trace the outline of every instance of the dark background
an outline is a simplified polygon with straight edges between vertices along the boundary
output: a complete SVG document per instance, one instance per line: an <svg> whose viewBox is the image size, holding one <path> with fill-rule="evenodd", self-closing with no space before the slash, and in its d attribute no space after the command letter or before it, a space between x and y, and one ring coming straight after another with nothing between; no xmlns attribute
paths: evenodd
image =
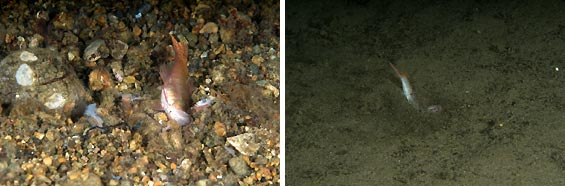
<svg viewBox="0 0 565 186"><path fill-rule="evenodd" d="M561 1L450 1L362 1L320 2L290 0L286 4L286 75L287 79L286 168L288 185L565 185L565 78L563 72L565 68L565 3ZM441 113L420 112L408 104L402 93L401 83L388 63L393 63L402 72L406 73L414 89L418 103L424 107L438 103L443 109Z"/></svg>

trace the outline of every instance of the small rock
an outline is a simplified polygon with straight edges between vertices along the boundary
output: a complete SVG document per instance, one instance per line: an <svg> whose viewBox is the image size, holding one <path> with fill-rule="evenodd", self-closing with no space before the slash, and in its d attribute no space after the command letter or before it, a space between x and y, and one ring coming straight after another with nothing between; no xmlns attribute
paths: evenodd
<svg viewBox="0 0 565 186"><path fill-rule="evenodd" d="M141 28L136 25L136 26L133 27L133 32L134 36L138 37L142 32Z"/></svg>
<svg viewBox="0 0 565 186"><path fill-rule="evenodd" d="M43 160L43 163L47 166L51 166L53 161L52 157L48 156L47 158L46 156Z"/></svg>
<svg viewBox="0 0 565 186"><path fill-rule="evenodd" d="M212 22L209 22L207 23L201 28L199 32L200 34L209 33L217 33L218 31L218 25L216 23Z"/></svg>
<svg viewBox="0 0 565 186"><path fill-rule="evenodd" d="M29 47L32 48L36 48L40 46L43 42L44 41L44 37L38 34L34 34L30 39Z"/></svg>
<svg viewBox="0 0 565 186"><path fill-rule="evenodd" d="M34 73L30 66L24 63L25 64L20 65L20 66L16 72L15 77L18 84L22 86L28 86L34 83Z"/></svg>
<svg viewBox="0 0 565 186"><path fill-rule="evenodd" d="M93 173L84 173L80 171L74 170L76 171L71 171L67 172L67 175L69 179L69 180L65 183L61 185L72 185L91 186L103 186L100 176L97 175Z"/></svg>
<svg viewBox="0 0 565 186"><path fill-rule="evenodd" d="M249 175L250 171L249 168L244 160L240 157L234 157L229 160L229 165L234 172L235 173L239 176L243 177Z"/></svg>
<svg viewBox="0 0 565 186"><path fill-rule="evenodd" d="M55 16L54 20L53 25L56 29L69 30L71 30L74 26L74 21L73 16L65 11L63 11Z"/></svg>
<svg viewBox="0 0 565 186"><path fill-rule="evenodd" d="M196 183L197 186L205 186L209 185L209 182L211 182L207 179L200 179L202 180L198 180Z"/></svg>
<svg viewBox="0 0 565 186"><path fill-rule="evenodd" d="M252 62L253 63L257 65L261 65L262 62L263 64L264 60L261 56L253 56L251 60Z"/></svg>
<svg viewBox="0 0 565 186"><path fill-rule="evenodd" d="M264 87L272 93L272 95L278 98L280 94L278 88L277 88L274 86L270 84L268 84Z"/></svg>
<svg viewBox="0 0 565 186"><path fill-rule="evenodd" d="M79 43L79 38L74 34L71 32L65 32L63 37L62 44L68 46L72 46L77 45L78 41Z"/></svg>
<svg viewBox="0 0 565 186"><path fill-rule="evenodd" d="M220 122L216 122L214 125L214 130L217 135L221 137L225 136L226 134L226 129L225 124Z"/></svg>
<svg viewBox="0 0 565 186"><path fill-rule="evenodd" d="M179 164L176 169L173 169L173 171L174 175L179 177L183 179L187 179L190 175L191 171L192 163L190 160L191 159L185 159Z"/></svg>
<svg viewBox="0 0 565 186"><path fill-rule="evenodd" d="M210 44L214 45L218 43L218 41L220 38L221 37L217 34L216 33L218 32L213 32L213 33L209 35L209 40Z"/></svg>
<svg viewBox="0 0 565 186"><path fill-rule="evenodd" d="M188 41L189 46L195 46L198 41L198 36L194 34L190 33L188 33L186 37L187 43Z"/></svg>
<svg viewBox="0 0 565 186"><path fill-rule="evenodd" d="M113 42L111 42L111 46L110 46L112 50L111 53L112 57L115 59L121 60L125 55L127 52L129 47L126 43L119 40L113 40Z"/></svg>
<svg viewBox="0 0 565 186"><path fill-rule="evenodd" d="M21 50L23 48L27 48L27 46L26 39L22 36L18 36L16 37L17 39L17 44Z"/></svg>
<svg viewBox="0 0 565 186"><path fill-rule="evenodd" d="M83 180L84 183L80 185L85 186L101 186L103 185L101 180L100 176L97 175L93 173L88 173L87 172L88 176L85 180Z"/></svg>
<svg viewBox="0 0 565 186"><path fill-rule="evenodd" d="M104 68L97 68L92 71L89 76L89 85L90 89L95 91L99 90L103 90L113 86L113 81L111 77L111 74Z"/></svg>
<svg viewBox="0 0 565 186"><path fill-rule="evenodd" d="M128 84L132 84L136 82L136 80L134 76L127 76L123 79L123 83L124 82Z"/></svg>
<svg viewBox="0 0 565 186"><path fill-rule="evenodd" d="M253 134L249 133L244 133L246 134L242 134L235 136L227 138L228 143L233 146L241 153L244 155L250 156L254 155L259 148L259 144L256 143L254 139L255 137Z"/></svg>
<svg viewBox="0 0 565 186"><path fill-rule="evenodd" d="M105 57L104 58L108 56L109 50L106 45L104 41L105 40L97 39L88 45L85 50L84 53L83 59L91 62L95 61L103 57Z"/></svg>
<svg viewBox="0 0 565 186"><path fill-rule="evenodd" d="M114 74L114 76L118 82L122 82L124 77L124 73L122 69L122 65L120 61L113 61L110 65L111 68Z"/></svg>
<svg viewBox="0 0 565 186"><path fill-rule="evenodd" d="M45 103L43 104L50 109L55 109L60 108L66 103L66 99L60 94L62 93L57 93L53 94L47 98Z"/></svg>
<svg viewBox="0 0 565 186"><path fill-rule="evenodd" d="M256 54L260 54L261 52L261 47L259 45L255 45L252 49L253 53Z"/></svg>
<svg viewBox="0 0 565 186"><path fill-rule="evenodd" d="M42 140L45 136L45 134L40 132L34 132L34 137L40 140Z"/></svg>
<svg viewBox="0 0 565 186"><path fill-rule="evenodd" d="M34 54L30 52L26 51L22 51L20 54L20 60L24 61L25 62L35 61L38 60L37 56Z"/></svg>
<svg viewBox="0 0 565 186"><path fill-rule="evenodd" d="M53 131L51 130L50 130L46 132L45 136L49 141L53 141L55 139L55 135Z"/></svg>
<svg viewBox="0 0 565 186"><path fill-rule="evenodd" d="M71 62L75 62L80 60L80 50L76 47L68 47L68 51L66 53L67 59Z"/></svg>

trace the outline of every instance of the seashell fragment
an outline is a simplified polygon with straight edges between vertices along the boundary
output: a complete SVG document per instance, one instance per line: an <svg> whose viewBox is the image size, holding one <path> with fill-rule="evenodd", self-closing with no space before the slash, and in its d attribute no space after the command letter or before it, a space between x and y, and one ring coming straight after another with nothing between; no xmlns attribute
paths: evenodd
<svg viewBox="0 0 565 186"><path fill-rule="evenodd" d="M56 109L61 107L65 104L66 100L61 93L55 93L46 99L47 102L44 103L44 105L50 109Z"/></svg>
<svg viewBox="0 0 565 186"><path fill-rule="evenodd" d="M101 58L102 57L107 57L109 52L108 48L107 48L105 43L104 40L98 39L88 45L85 50L84 53L83 59L91 62L95 61Z"/></svg>
<svg viewBox="0 0 565 186"><path fill-rule="evenodd" d="M24 52L21 52L19 57L21 58L19 59L25 62L36 61L38 59L36 55L32 53L27 51L22 51Z"/></svg>
<svg viewBox="0 0 565 186"><path fill-rule="evenodd" d="M34 73L30 66L24 63L25 64L20 65L20 66L16 72L15 77L18 84L22 86L28 86L34 83Z"/></svg>
<svg viewBox="0 0 565 186"><path fill-rule="evenodd" d="M255 142L255 138L254 134L250 133L246 133L227 138L228 143L233 146L241 153L244 155L249 156L254 155L259 148L261 146Z"/></svg>

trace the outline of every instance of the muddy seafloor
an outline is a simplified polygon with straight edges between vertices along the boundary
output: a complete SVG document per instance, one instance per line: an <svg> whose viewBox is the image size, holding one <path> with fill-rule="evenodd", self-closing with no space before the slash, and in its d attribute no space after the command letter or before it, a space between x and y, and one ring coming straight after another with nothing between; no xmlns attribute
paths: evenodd
<svg viewBox="0 0 565 186"><path fill-rule="evenodd" d="M0 85L0 185L262 185L279 184L279 70L280 58L279 35L279 3L275 1L186 1L78 2L41 1L35 2L3 1L0 22L0 77L2 81ZM163 82L159 74L159 66L173 62L174 54L171 45L171 36L189 45L188 60L189 78L194 87L188 101L192 105L203 100L212 100L208 106L198 106L189 110L195 122L181 127L158 108ZM86 111L89 104L96 104L95 110Z"/></svg>
<svg viewBox="0 0 565 186"><path fill-rule="evenodd" d="M286 176L288 185L565 185L565 89L564 14L558 14L565 6L564 1L526 1L516 2L494 1L351 1L340 3L310 2L287 2L287 71ZM403 97L401 83L389 63L395 64L398 69L407 74L420 105L440 104L444 111L437 113L416 111Z"/></svg>

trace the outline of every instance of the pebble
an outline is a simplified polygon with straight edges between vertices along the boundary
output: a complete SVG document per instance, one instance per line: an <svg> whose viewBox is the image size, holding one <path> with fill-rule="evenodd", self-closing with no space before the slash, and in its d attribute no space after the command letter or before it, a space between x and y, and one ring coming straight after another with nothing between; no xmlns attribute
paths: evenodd
<svg viewBox="0 0 565 186"><path fill-rule="evenodd" d="M121 61L114 60L110 65L111 68L113 73L114 73L114 76L118 82L122 82L123 81L124 73L122 69L122 66Z"/></svg>
<svg viewBox="0 0 565 186"><path fill-rule="evenodd" d="M53 162L53 161L52 157L46 157L43 159L43 163L47 166L51 166Z"/></svg>
<svg viewBox="0 0 565 186"><path fill-rule="evenodd" d="M127 76L123 79L123 83L124 82L128 84L132 84L136 82L136 80L134 76Z"/></svg>
<svg viewBox="0 0 565 186"><path fill-rule="evenodd" d="M137 37L139 37L142 32L142 29L136 25L136 26L133 27L133 35Z"/></svg>
<svg viewBox="0 0 565 186"><path fill-rule="evenodd" d="M53 94L47 98L45 103L44 104L47 108L51 109L55 109L60 108L66 103L66 98L60 93L55 93Z"/></svg>
<svg viewBox="0 0 565 186"><path fill-rule="evenodd" d="M103 57L107 57L109 52L104 40L98 39L96 40L95 40L88 45L84 51L84 54L83 59L91 62L95 61Z"/></svg>
<svg viewBox="0 0 565 186"><path fill-rule="evenodd" d="M67 45L71 46L75 45L79 42L79 38L74 34L71 32L65 32L64 36L63 37L62 43L63 45Z"/></svg>
<svg viewBox="0 0 565 186"><path fill-rule="evenodd" d="M25 64L20 65L20 66L16 72L15 77L18 84L22 86L28 86L33 84L34 80L34 73L30 66L24 63Z"/></svg>
<svg viewBox="0 0 565 186"><path fill-rule="evenodd" d="M97 174L81 171L69 171L67 174L69 178L66 183L62 184L63 185L71 185L90 186L103 186L100 176L96 175Z"/></svg>
<svg viewBox="0 0 565 186"><path fill-rule="evenodd" d="M97 68L92 71L91 72L89 76L89 88L94 91L103 90L108 88L113 87L113 81L111 77L111 74L104 68Z"/></svg>
<svg viewBox="0 0 565 186"><path fill-rule="evenodd" d="M37 34L35 34L31 37L33 38L30 38L29 45L30 48L36 48L43 43L44 39L41 35Z"/></svg>
<svg viewBox="0 0 565 186"><path fill-rule="evenodd" d="M114 59L116 59L121 60L126 54L128 50L129 46L125 42L118 40L113 40L113 42L111 42L111 49L112 47L111 54Z"/></svg>
<svg viewBox="0 0 565 186"><path fill-rule="evenodd" d="M55 135L53 131L51 130L50 130L46 132L45 136L49 141L53 141L55 138L54 134Z"/></svg>
<svg viewBox="0 0 565 186"><path fill-rule="evenodd" d="M217 135L221 137L225 136L226 134L226 128L224 123L220 122L216 122L214 125L214 130Z"/></svg>
<svg viewBox="0 0 565 186"><path fill-rule="evenodd" d="M245 133L239 135L227 138L228 143L236 148L236 150L237 150L244 155L251 156L255 154L258 149L259 149L260 145L255 142L254 138L255 138L253 134L251 133Z"/></svg>
<svg viewBox="0 0 565 186"><path fill-rule="evenodd" d="M230 167L238 176L242 176L242 177L246 176L250 174L250 170L248 166L244 160L240 157L234 157L230 159L228 163Z"/></svg>
<svg viewBox="0 0 565 186"><path fill-rule="evenodd" d="M35 61L38 60L37 56L34 54L30 52L26 51L22 51L20 54L20 60L24 61L25 62Z"/></svg>
<svg viewBox="0 0 565 186"><path fill-rule="evenodd" d="M55 16L54 20L53 25L56 29L69 30L71 30L74 26L74 21L73 16L65 11L63 11Z"/></svg>
<svg viewBox="0 0 565 186"><path fill-rule="evenodd" d="M263 64L264 60L261 56L253 56L251 60L253 61L251 62L257 65L261 65L262 62Z"/></svg>
<svg viewBox="0 0 565 186"><path fill-rule="evenodd" d="M207 23L201 28L199 32L200 34L209 33L217 33L218 31L218 25L216 23L212 22L209 22Z"/></svg>
<svg viewBox="0 0 565 186"><path fill-rule="evenodd" d="M40 140L42 140L45 136L45 134L44 133L36 132L34 133L34 137Z"/></svg>
<svg viewBox="0 0 565 186"><path fill-rule="evenodd" d="M268 84L264 87L271 92L273 96L278 97L279 97L280 94L278 88L277 88L274 86L270 84Z"/></svg>
<svg viewBox="0 0 565 186"><path fill-rule="evenodd" d="M209 185L209 182L211 182L207 179L200 179L202 180L198 180L196 183L197 186L205 186Z"/></svg>

